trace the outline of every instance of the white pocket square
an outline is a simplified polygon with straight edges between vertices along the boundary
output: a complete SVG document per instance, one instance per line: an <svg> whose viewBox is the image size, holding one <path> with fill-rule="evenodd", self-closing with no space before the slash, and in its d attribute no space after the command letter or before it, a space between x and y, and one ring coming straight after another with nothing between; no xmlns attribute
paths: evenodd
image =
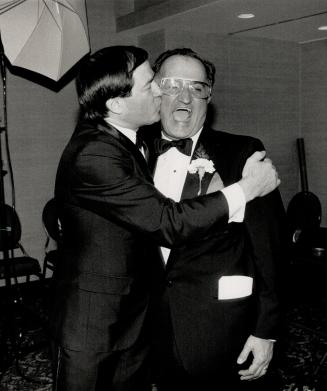
<svg viewBox="0 0 327 391"><path fill-rule="evenodd" d="M222 300L240 298L248 296L252 294L253 278L247 276L237 275L231 276L225 276L221 277L218 281L218 300Z"/></svg>

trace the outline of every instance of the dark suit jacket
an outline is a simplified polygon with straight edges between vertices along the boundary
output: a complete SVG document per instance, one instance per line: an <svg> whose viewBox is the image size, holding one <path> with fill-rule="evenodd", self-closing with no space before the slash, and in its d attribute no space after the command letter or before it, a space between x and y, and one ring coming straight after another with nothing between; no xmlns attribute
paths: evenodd
<svg viewBox="0 0 327 391"><path fill-rule="evenodd" d="M60 344L71 349L80 350L107 351L125 349L134 344L142 331L152 289L157 286L162 264L158 258L157 245L183 244L188 237L197 238L220 226L225 226L228 218L228 206L221 192L193 201L187 201L177 204L163 197L155 188L145 160L135 145L117 130L103 122L80 122L62 155L57 174L55 194L60 210L60 215L63 231L63 260L57 268L55 278L57 283L52 324L55 337Z"/></svg>
<svg viewBox="0 0 327 391"><path fill-rule="evenodd" d="M261 338L277 338L279 321L279 308L276 281L276 269L282 257L285 221L285 214L279 192L276 190L265 197L256 199L247 204L244 223L232 223L222 229L218 228L204 237L199 236L181 245L173 246L166 267L166 285L163 296L164 310L168 307L171 315L173 336L183 365L191 374L206 377L219 376L233 368L247 338L251 334ZM197 143L192 160L199 152L211 159L225 187L239 180L246 160L254 151L265 149L260 141L251 137L236 135L204 128ZM217 283L221 276L243 275L252 277L254 281L253 294L247 297L223 300L217 298ZM182 200L194 198L199 190L199 176L188 172L182 194ZM164 323L165 313L159 313L159 320L154 332L156 342L164 350L169 337L160 325ZM206 173L202 181L202 194L206 193L213 182L214 173ZM148 141L151 147L155 131L148 135ZM154 168L156 159L152 149L152 167Z"/></svg>

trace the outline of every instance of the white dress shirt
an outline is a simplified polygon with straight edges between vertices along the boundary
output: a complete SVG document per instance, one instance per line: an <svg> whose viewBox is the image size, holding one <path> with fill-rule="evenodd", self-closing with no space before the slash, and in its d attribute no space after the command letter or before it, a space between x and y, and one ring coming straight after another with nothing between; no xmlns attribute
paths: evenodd
<svg viewBox="0 0 327 391"><path fill-rule="evenodd" d="M154 177L154 182L155 186L161 193L177 202L180 200L186 177L191 160L191 156L188 156L180 152L174 146L164 153L160 155L157 161ZM223 193L227 201L229 209L229 222L242 222L244 218L246 200L242 188L236 183L221 190ZM166 264L170 253L170 249L165 247L161 247L161 253L164 261ZM193 143L192 150L192 155L202 130L201 128L192 138ZM169 140L163 133L162 138Z"/></svg>

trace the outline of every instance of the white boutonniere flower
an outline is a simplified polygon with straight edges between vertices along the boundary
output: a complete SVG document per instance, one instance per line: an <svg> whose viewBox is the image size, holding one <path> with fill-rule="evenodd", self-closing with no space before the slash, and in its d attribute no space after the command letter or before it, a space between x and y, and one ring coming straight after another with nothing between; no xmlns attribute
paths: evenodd
<svg viewBox="0 0 327 391"><path fill-rule="evenodd" d="M215 172L215 170L214 163L206 158L198 158L194 160L193 160L189 166L188 168L188 172L192 174L193 174L197 173L199 177L199 188L198 195L202 194L201 193L202 180L206 172L211 173Z"/></svg>

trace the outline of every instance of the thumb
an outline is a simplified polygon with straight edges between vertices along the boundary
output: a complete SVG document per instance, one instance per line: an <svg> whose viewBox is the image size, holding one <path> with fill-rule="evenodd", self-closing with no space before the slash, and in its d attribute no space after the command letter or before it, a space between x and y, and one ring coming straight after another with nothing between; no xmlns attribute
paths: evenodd
<svg viewBox="0 0 327 391"><path fill-rule="evenodd" d="M238 358L237 359L237 364L242 364L247 360L248 356L251 351L251 349L249 345L247 344L246 343Z"/></svg>
<svg viewBox="0 0 327 391"><path fill-rule="evenodd" d="M266 151L257 151L253 153L249 158L250 159L257 161L259 161L263 160L266 155Z"/></svg>

